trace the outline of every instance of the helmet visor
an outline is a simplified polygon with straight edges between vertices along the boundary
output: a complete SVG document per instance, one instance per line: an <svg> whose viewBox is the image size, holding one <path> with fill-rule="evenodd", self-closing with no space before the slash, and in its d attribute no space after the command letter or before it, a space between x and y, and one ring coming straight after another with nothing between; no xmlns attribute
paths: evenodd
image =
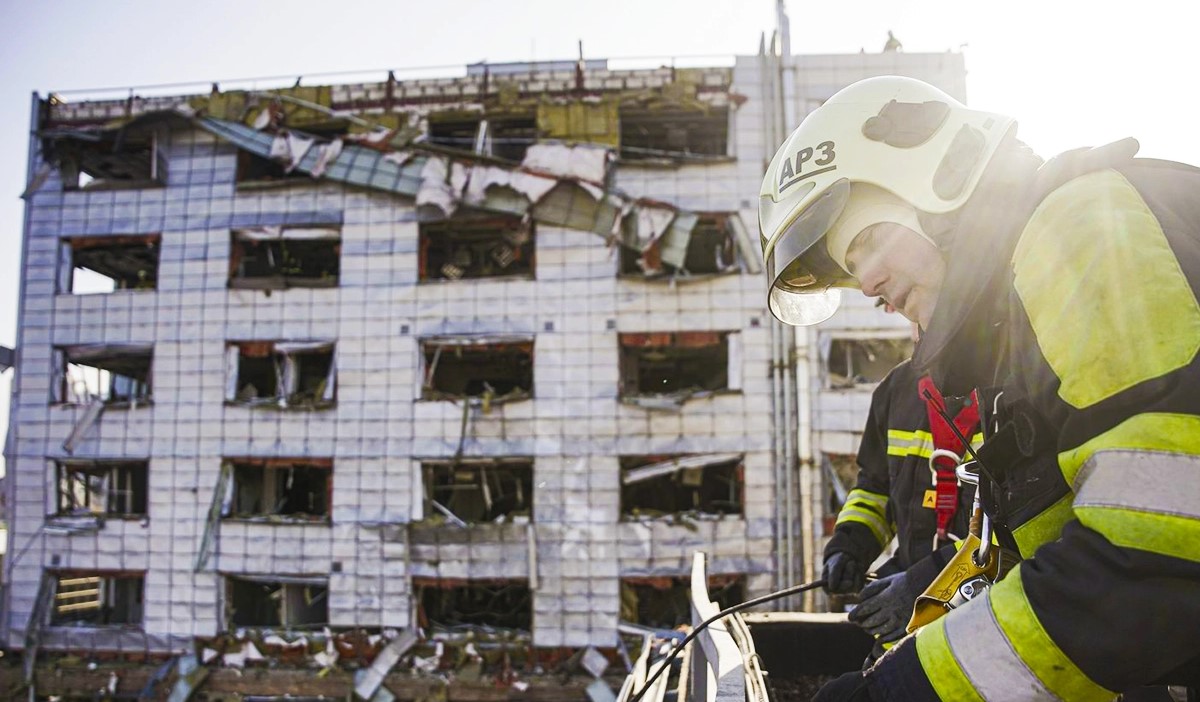
<svg viewBox="0 0 1200 702"><path fill-rule="evenodd" d="M840 300L840 291L829 289L836 285L853 285L853 280L829 255L822 241L842 213L850 192L849 180L843 179L834 183L795 218L779 235L765 262L770 288L768 305L774 315L786 324L811 325L827 319L836 310Z"/></svg>

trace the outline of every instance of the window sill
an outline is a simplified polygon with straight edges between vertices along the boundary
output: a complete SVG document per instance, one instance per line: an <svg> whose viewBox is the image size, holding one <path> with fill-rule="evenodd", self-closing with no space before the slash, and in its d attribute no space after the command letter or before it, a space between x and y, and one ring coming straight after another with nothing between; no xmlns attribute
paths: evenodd
<svg viewBox="0 0 1200 702"><path fill-rule="evenodd" d="M337 401L308 402L291 404L281 403L279 399L271 398L261 398L249 401L235 400L225 400L224 405L232 407L242 407L255 410L271 410L285 412L315 412L336 409Z"/></svg>
<svg viewBox="0 0 1200 702"><path fill-rule="evenodd" d="M152 398L148 398L144 400L130 401L124 400L104 403L105 411L116 410L135 410L155 405ZM87 402L75 402L71 401L61 402L52 402L48 403L51 407L72 408L85 408L91 404Z"/></svg>
<svg viewBox="0 0 1200 702"><path fill-rule="evenodd" d="M264 515L243 515L222 517L221 522L226 523L284 525L295 525L332 526L332 520L328 515L307 517L287 515Z"/></svg>

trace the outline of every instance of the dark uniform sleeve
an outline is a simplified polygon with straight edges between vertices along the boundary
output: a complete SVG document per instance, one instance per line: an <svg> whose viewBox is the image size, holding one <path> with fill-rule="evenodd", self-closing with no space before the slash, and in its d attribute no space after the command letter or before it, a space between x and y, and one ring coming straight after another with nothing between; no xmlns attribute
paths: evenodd
<svg viewBox="0 0 1200 702"><path fill-rule="evenodd" d="M875 389L857 457L859 471L855 487L850 492L837 518L834 534L825 548L824 555L826 559L836 552L852 553L860 563L868 564L874 561L895 535L895 526L888 510L890 486L888 459L888 418L892 392L899 374L897 367Z"/></svg>

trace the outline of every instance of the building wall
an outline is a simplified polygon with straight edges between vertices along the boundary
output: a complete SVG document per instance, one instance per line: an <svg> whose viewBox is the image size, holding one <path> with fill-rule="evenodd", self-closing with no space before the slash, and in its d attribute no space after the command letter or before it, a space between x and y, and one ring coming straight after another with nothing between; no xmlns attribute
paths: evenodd
<svg viewBox="0 0 1200 702"><path fill-rule="evenodd" d="M160 189L64 192L53 174L27 201L24 280L9 478L8 645L21 646L44 568L146 571L144 637L109 632L47 631L47 645L177 649L196 636L211 636L222 630L224 574L328 575L331 626L412 627L411 578L525 578L534 589L534 644L541 646L615 645L622 576L686 575L695 549L708 552L710 573L748 573L747 596L763 594L776 585L776 493L771 404L771 335L761 276L744 274L679 285L617 277L617 254L596 234L549 227L536 231L536 278L418 283L418 210L406 199L318 182L265 190L238 189L234 182L236 150L203 132L175 127L166 143L168 184ZM54 495L52 464L84 410L78 405L50 405L53 346L98 342L154 344L152 405L107 411L74 452L75 457L149 458L149 515L142 521L110 520L96 532L63 536L43 529ZM614 184L628 193L702 211L735 211L753 228L761 169L775 147L764 138L758 58L745 58L734 68L734 91L748 98L732 117L730 161L668 168L621 166ZM619 402L617 334L625 332L736 331L741 348L741 390L688 401L678 412L648 410ZM223 460L226 456L330 456L334 462L331 517L329 524L221 523L211 559L197 572L196 563ZM532 457L535 489L533 523L477 526L413 544L408 525L422 517L419 461L457 455ZM744 454L745 515L681 525L667 520L621 521L618 455L726 452ZM534 398L471 411L463 437L461 403L421 400L419 338L455 334L520 334L535 338ZM335 340L337 408L311 412L245 408L225 403L225 341L255 339ZM285 223L341 222L341 283L334 289L232 290L227 287L231 227ZM89 295L56 294L59 238L162 232L158 289ZM863 75L896 70L961 86L961 55L803 56L796 79L805 106ZM854 416L866 416L861 395L814 390L819 442L842 447L854 436ZM895 332L897 325L862 302L835 317L825 328Z"/></svg>

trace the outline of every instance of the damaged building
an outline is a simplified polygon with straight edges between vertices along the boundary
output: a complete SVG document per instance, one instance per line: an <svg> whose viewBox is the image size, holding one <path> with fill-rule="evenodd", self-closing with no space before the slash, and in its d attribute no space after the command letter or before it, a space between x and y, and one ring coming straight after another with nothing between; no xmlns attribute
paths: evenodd
<svg viewBox="0 0 1200 702"><path fill-rule="evenodd" d="M79 650L200 658L177 669L236 667L298 648L324 668L356 655L438 669L427 657L465 636L498 636L534 656L594 647L619 659L622 625L673 626L680 620L694 551L707 553L710 592L730 603L813 578L841 456L854 453L874 382L908 351L906 326L859 299L817 330L784 329L766 312L754 199L765 158L806 111L857 78L894 72L928 80L961 97L965 73L960 53L814 56L790 63L767 51L707 68L611 68L606 61L471 65L457 76L275 87L216 84L175 96L35 97L28 187L19 340L4 488L10 528L0 638L25 656Z"/></svg>

